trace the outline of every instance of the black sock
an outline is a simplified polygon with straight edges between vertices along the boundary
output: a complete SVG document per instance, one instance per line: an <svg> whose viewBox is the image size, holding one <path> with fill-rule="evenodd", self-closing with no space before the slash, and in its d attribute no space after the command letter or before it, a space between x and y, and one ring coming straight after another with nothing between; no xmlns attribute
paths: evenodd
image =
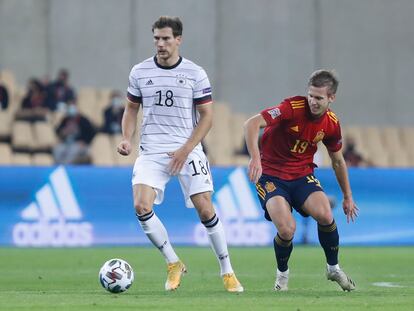
<svg viewBox="0 0 414 311"><path fill-rule="evenodd" d="M273 241L275 254L277 262L278 270L282 272L285 272L288 268L288 261L290 257L290 255L293 249L293 245L292 240L285 240L280 237L278 233Z"/></svg>
<svg viewBox="0 0 414 311"><path fill-rule="evenodd" d="M339 237L335 219L330 225L324 225L318 224L318 233L319 241L321 245L324 250L327 262L330 265L334 265L338 264Z"/></svg>

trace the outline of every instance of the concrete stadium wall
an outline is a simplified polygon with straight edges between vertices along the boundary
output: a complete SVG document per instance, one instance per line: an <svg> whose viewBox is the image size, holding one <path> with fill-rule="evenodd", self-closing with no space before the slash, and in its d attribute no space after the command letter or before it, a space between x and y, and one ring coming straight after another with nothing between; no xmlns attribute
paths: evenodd
<svg viewBox="0 0 414 311"><path fill-rule="evenodd" d="M305 92L307 79L312 70L323 67L336 69L341 82L337 101L333 107L344 124L410 125L414 109L411 103L412 73L414 69L414 37L411 33L414 28L414 0L350 0L346 1L336 0L225 0L156 0L152 1L138 0L70 0L0 0L0 69L8 68L15 72L19 83L23 85L30 76L55 76L59 68L66 67L71 71L71 79L76 88L83 86L110 87L125 90L130 66L154 54L151 30L152 23L159 15L178 15L184 21L184 40L181 54L206 68L213 86L215 99L228 102L235 111L252 114L291 95Z"/></svg>

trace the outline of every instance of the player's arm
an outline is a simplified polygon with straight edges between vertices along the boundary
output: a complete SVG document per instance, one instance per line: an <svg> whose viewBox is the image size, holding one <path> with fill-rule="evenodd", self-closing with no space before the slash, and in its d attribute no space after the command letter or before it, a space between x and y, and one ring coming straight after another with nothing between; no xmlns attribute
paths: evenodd
<svg viewBox="0 0 414 311"><path fill-rule="evenodd" d="M348 175L347 166L342 153L341 149L335 152L328 152L331 159L333 168L338 182L342 191L343 195L343 210L347 217L347 223L350 220L354 221L358 214L358 209L355 204L353 200L349 179Z"/></svg>
<svg viewBox="0 0 414 311"><path fill-rule="evenodd" d="M258 144L260 129L267 126L266 121L262 115L263 114L258 114L248 119L245 123L244 126L245 139L249 154L251 158L249 162L248 169L248 174L249 178L252 182L257 183L259 179L262 174L262 169L260 156L260 152Z"/></svg>
<svg viewBox="0 0 414 311"><path fill-rule="evenodd" d="M123 139L119 144L117 150L121 155L129 155L132 149L131 146L131 141L137 125L137 116L139 111L140 105L139 103L134 103L128 100L126 105L124 111L122 119L122 133Z"/></svg>
<svg viewBox="0 0 414 311"><path fill-rule="evenodd" d="M189 154L202 140L207 134L212 127L213 117L213 107L211 102L203 104L196 105L196 108L199 114L199 121L197 125L194 129L191 136L183 146L171 154L172 159L169 166L171 174L175 175L180 172Z"/></svg>

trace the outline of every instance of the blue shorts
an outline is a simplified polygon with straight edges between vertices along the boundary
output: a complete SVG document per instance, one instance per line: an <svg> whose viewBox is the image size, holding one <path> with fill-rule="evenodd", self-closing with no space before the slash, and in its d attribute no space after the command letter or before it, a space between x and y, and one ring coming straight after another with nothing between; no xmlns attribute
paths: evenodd
<svg viewBox="0 0 414 311"><path fill-rule="evenodd" d="M256 185L257 193L262 207L265 213L265 218L270 221L271 221L270 217L266 208L267 201L271 198L278 195L284 197L289 204L293 208L304 217L308 217L309 215L305 213L302 209L303 204L310 194L317 191L323 191L319 180L312 174L300 178L293 180L283 180L273 176L266 175L262 175Z"/></svg>

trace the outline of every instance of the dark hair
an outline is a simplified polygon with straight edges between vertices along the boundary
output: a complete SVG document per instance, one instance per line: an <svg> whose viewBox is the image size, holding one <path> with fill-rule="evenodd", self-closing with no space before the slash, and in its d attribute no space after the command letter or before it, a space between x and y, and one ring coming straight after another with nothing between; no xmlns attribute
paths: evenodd
<svg viewBox="0 0 414 311"><path fill-rule="evenodd" d="M318 70L312 73L309 79L308 86L321 87L328 87L328 93L329 95L336 94L339 82L334 71L332 70L327 70L321 69L323 70Z"/></svg>
<svg viewBox="0 0 414 311"><path fill-rule="evenodd" d="M173 35L174 37L181 36L182 34L183 29L183 25L181 21L178 17L162 16L160 16L154 23L152 26L152 32L154 32L154 29L160 29L168 27L172 29Z"/></svg>
<svg viewBox="0 0 414 311"><path fill-rule="evenodd" d="M59 70L58 75L59 76L65 76L66 78L69 77L69 71L67 69L63 68Z"/></svg>

